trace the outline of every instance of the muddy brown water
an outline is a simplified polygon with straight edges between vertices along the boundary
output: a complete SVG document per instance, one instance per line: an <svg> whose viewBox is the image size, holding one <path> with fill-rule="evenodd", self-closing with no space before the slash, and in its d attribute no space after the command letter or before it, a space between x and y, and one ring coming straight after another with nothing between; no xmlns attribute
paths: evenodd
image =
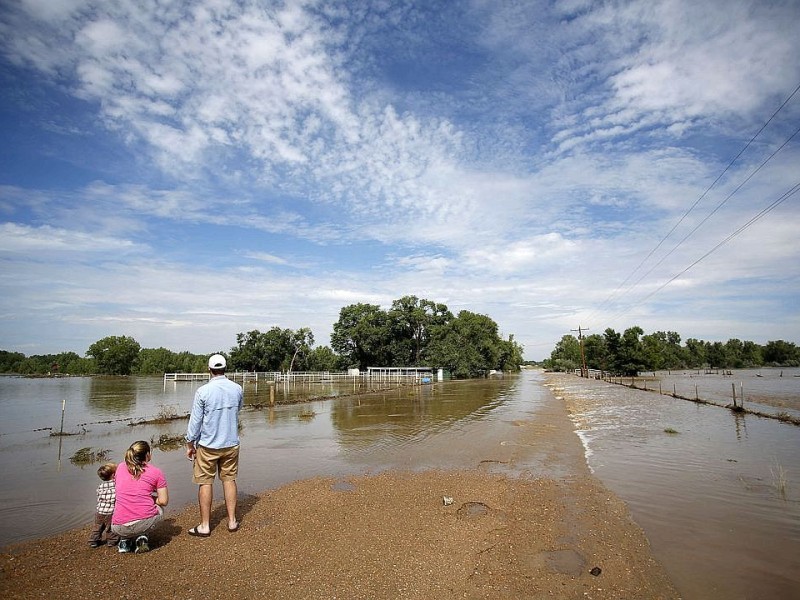
<svg viewBox="0 0 800 600"><path fill-rule="evenodd" d="M800 428L750 415L734 415L728 411L576 377L524 372L519 376L463 382L450 382L266 408L268 387L246 386L247 409L242 416L242 493L253 493L317 475L340 476L393 469L474 468L566 478L589 469L628 504L635 519L647 533L655 553L686 598L800 598ZM187 422L179 420L160 425L129 425L162 413L187 413L197 384L185 383L163 385L161 378L86 378L42 379L0 378L0 475L6 484L0 491L0 546L88 524L93 512L96 465L77 466L69 458L80 448L104 449L117 461L133 440L183 434ZM173 507L194 504L196 491L190 480L190 464L180 450L154 453L153 462L166 471ZM295 399L313 396L334 396L364 391L328 383L278 391ZM536 432L536 444L519 442L520 427ZM562 569L575 568L570 557L555 555L551 559ZM64 399L64 430L75 435L51 438L50 431L59 429Z"/></svg>

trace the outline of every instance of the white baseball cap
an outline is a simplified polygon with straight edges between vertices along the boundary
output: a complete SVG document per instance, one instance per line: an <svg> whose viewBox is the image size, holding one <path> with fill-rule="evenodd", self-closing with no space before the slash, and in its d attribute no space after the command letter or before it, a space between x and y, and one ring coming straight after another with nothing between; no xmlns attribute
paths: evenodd
<svg viewBox="0 0 800 600"><path fill-rule="evenodd" d="M226 361L225 357L219 354L213 354L209 359L208 364L209 368L214 369L226 369Z"/></svg>

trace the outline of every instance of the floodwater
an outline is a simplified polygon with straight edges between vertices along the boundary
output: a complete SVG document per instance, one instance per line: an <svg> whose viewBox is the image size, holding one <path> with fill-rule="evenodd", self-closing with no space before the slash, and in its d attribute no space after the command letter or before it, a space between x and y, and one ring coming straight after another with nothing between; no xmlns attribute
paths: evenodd
<svg viewBox="0 0 800 600"><path fill-rule="evenodd" d="M685 398L696 398L722 405L732 404L735 397L736 402L748 409L773 415L783 413L795 417L800 417L800 368L763 368L758 369L718 370L712 371L696 370L674 371L658 371L653 374L645 373L640 377L634 379L635 385L655 391L659 390L664 394L676 394ZM632 379L628 377L620 379L622 383L630 384Z"/></svg>
<svg viewBox="0 0 800 600"><path fill-rule="evenodd" d="M241 493L253 493L317 475L339 477L388 469L475 468L567 478L576 472L559 448L524 448L513 443L520 424L566 417L563 397L573 408L571 416L583 444L588 465L607 487L629 504L633 517L650 538L654 551L685 598L800 598L800 426L592 380L527 371L518 376L407 387L370 394L345 396L366 390L352 384L318 384L276 389L276 396L331 398L268 408L269 386L247 383L242 428ZM160 378L88 378L32 379L2 377L0 383L0 475L6 484L0 491L0 546L89 524L93 515L96 465L76 466L69 459L80 448L108 449L110 458L118 462L131 441L185 433L185 419L158 425L133 423L165 414L187 414L198 383L164 383ZM166 471L173 508L195 503L196 492L183 451L154 451L153 462ZM799 370L787 371L776 385L800 384ZM62 401L66 436L49 436L61 429ZM770 380L765 369L756 381ZM784 397L782 410L794 410ZM800 396L797 390L782 395L789 398Z"/></svg>
<svg viewBox="0 0 800 600"><path fill-rule="evenodd" d="M655 553L686 598L755 599L800 598L800 427L779 421L602 382L571 376L547 375L555 394L577 399L572 417L585 448L589 465L604 484L627 503L636 522L645 530ZM749 381L745 389L758 387L761 397L790 411L800 400L800 369L769 372L765 369L757 383L748 379L749 373L733 372L731 376L703 375L699 378L705 390L718 389L722 401L725 386L730 394L730 382ZM677 383L691 388L693 398L696 377ZM770 385L780 394L777 402L767 397Z"/></svg>

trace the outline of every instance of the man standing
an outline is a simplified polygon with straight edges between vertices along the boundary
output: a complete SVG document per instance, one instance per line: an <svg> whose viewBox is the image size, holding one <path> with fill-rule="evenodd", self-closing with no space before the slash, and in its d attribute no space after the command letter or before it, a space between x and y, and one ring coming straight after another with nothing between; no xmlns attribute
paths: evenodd
<svg viewBox="0 0 800 600"><path fill-rule="evenodd" d="M186 454L188 459L193 460L193 482L199 484L198 497L201 523L187 531L191 536L206 537L210 536L210 518L213 496L213 483L217 474L222 482L228 520L228 532L236 532L240 526L236 516L238 460L239 454L238 416L243 404L243 387L225 377L226 360L221 354L214 354L209 359L208 366L212 377L208 383L198 388L195 394L186 436Z"/></svg>

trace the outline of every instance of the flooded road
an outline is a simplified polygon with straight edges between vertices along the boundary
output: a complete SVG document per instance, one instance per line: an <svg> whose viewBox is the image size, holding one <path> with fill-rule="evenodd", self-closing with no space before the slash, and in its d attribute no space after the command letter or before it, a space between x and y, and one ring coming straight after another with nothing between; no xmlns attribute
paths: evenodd
<svg viewBox="0 0 800 600"><path fill-rule="evenodd" d="M649 537L656 557L662 562L685 598L800 598L800 427L593 380L530 371L506 378L438 383L268 408L268 387L247 384L242 422L241 493L254 493L318 475L335 477L397 469L413 470L474 468L511 474L568 478L586 475L589 467L606 486L628 504L634 518ZM77 466L69 458L80 448L108 449L110 458L119 460L131 441L185 433L185 419L158 425L133 425L161 413L186 414L198 383L163 384L160 378L87 379L38 379L0 378L0 475L7 484L0 491L0 546L86 525L93 517L97 465ZM166 471L173 509L196 503L196 489L190 479L190 464L181 450L154 453L153 462ZM328 397L367 390L322 384L277 393ZM77 435L50 437L60 426L62 400L66 400L64 431Z"/></svg>

